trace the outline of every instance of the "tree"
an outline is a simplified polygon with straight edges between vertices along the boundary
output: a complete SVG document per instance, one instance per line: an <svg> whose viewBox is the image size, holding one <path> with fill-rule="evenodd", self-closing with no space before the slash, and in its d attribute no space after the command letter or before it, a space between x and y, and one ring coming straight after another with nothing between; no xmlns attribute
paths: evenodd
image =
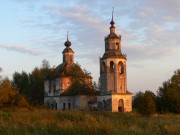
<svg viewBox="0 0 180 135"><path fill-rule="evenodd" d="M141 115L148 116L152 115L152 114L156 113L156 110L155 97L154 93L150 92L151 91L146 91L142 99L142 103L141 103L139 111Z"/></svg>
<svg viewBox="0 0 180 135"><path fill-rule="evenodd" d="M29 74L30 87L28 95L30 104L35 105L41 105L43 104L44 94L44 79L42 70L38 68L36 68L30 73L32 74Z"/></svg>
<svg viewBox="0 0 180 135"><path fill-rule="evenodd" d="M67 72L71 79L71 86L68 88L70 89L62 94L67 95L76 95L81 94L85 95L90 94L96 94L96 92L93 86L91 81L89 81L93 78L89 75L92 74L86 70L83 70L81 69L79 64L75 64L75 65L70 66L68 70L68 72Z"/></svg>
<svg viewBox="0 0 180 135"><path fill-rule="evenodd" d="M139 110L140 110L140 105L142 104L143 100L144 93L140 91L136 93L134 97L133 95L133 108Z"/></svg>
<svg viewBox="0 0 180 135"><path fill-rule="evenodd" d="M173 75L169 80L164 82L160 88L159 87L157 98L157 108L159 112L165 112L180 113L180 69L179 69L175 71Z"/></svg>
<svg viewBox="0 0 180 135"><path fill-rule="evenodd" d="M23 107L27 107L28 105L24 97L21 96L14 87L13 87L8 79L4 79L0 84L0 108L2 107L17 106Z"/></svg>
<svg viewBox="0 0 180 135"><path fill-rule="evenodd" d="M155 96L155 94L150 91L145 91L145 93L144 93L140 91L141 92L136 93L136 94L133 98L133 108L137 109L140 114L144 116L149 116L155 113L156 111Z"/></svg>
<svg viewBox="0 0 180 135"><path fill-rule="evenodd" d="M31 105L41 105L43 104L44 94L44 79L49 77L53 76L54 70L54 68L50 68L48 61L43 61L42 63L42 67L40 68L34 68L34 69L31 73L27 74L26 72L22 71L22 73L15 72L13 75L13 79L12 82L13 86L15 86L19 92L20 93L24 96Z"/></svg>
<svg viewBox="0 0 180 135"><path fill-rule="evenodd" d="M28 98L28 96L30 92L30 87L31 85L29 79L29 74L25 73L27 72L22 71L21 73L16 72L13 74L13 78L12 83L17 89L19 93L20 93L27 98Z"/></svg>

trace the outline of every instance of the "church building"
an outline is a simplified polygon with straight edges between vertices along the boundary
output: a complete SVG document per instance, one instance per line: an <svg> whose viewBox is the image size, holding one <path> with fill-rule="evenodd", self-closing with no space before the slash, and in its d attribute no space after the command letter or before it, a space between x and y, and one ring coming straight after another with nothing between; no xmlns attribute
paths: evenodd
<svg viewBox="0 0 180 135"><path fill-rule="evenodd" d="M65 43L65 48L62 53L63 55L63 63L56 67L54 75L52 77L48 78L44 81L44 93L45 91L44 102L45 106L51 109L65 110L69 109L70 110L90 110L94 109L102 111L119 112L132 112L132 94L127 89L127 82L126 59L127 61L126 55L122 53L121 48L121 35L118 36L115 31L115 24L114 19L112 13L112 19L110 23L110 34L105 37L105 50L104 54L100 59L100 89L98 92L93 89L92 82L92 77L81 69L79 65L74 63L74 52L71 48L71 43L69 40L67 34L67 40Z"/></svg>
<svg viewBox="0 0 180 135"><path fill-rule="evenodd" d="M105 50L104 54L100 60L100 82L101 86L100 90L100 94L97 98L97 104L99 109L100 107L102 111L103 110L115 112L128 112L132 111L132 93L128 92L127 89L127 82L126 61L126 55L122 53L121 48L121 35L118 36L115 31L115 27L114 25L115 23L113 19L113 13L112 15L112 19L110 23L111 24L110 29L110 33L109 35L105 37Z"/></svg>
<svg viewBox="0 0 180 135"><path fill-rule="evenodd" d="M91 104L97 101L96 92L92 85L92 78L89 74L84 72L80 67L79 65L74 63L74 52L71 48L71 43L68 38L68 34L67 36L67 40L64 44L65 48L62 53L63 55L63 63L56 67L54 73L51 77L46 78L44 82L44 104L47 108L51 109L64 110L87 110L91 109Z"/></svg>

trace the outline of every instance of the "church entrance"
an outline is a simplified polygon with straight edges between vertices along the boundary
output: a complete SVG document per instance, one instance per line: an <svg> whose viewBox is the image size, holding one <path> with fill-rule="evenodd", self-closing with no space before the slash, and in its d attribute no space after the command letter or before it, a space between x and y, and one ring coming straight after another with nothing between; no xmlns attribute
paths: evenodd
<svg viewBox="0 0 180 135"><path fill-rule="evenodd" d="M118 102L118 112L124 112L124 102L121 98Z"/></svg>

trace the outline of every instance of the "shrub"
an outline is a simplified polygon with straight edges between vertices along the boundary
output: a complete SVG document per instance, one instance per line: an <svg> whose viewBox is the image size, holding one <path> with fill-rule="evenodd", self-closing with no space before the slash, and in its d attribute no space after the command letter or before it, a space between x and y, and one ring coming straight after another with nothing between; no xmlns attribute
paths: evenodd
<svg viewBox="0 0 180 135"><path fill-rule="evenodd" d="M28 104L27 103L24 97L21 96L13 86L12 88L10 81L7 79L3 80L0 84L0 107L18 106L23 107L27 107Z"/></svg>
<svg viewBox="0 0 180 135"><path fill-rule="evenodd" d="M136 93L136 94L133 98L133 107L138 110L139 113L144 116L149 116L155 113L156 111L155 96L155 94L150 91L146 91L145 93L141 92Z"/></svg>
<svg viewBox="0 0 180 135"><path fill-rule="evenodd" d="M156 113L156 108L155 101L150 93L146 92L145 93L142 99L142 102L140 106L139 112L140 114L145 116L149 116L155 113Z"/></svg>

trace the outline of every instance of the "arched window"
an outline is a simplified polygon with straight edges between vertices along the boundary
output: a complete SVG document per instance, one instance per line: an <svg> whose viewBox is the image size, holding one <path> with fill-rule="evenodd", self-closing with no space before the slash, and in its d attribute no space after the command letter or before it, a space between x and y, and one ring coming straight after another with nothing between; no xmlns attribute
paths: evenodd
<svg viewBox="0 0 180 135"><path fill-rule="evenodd" d="M119 99L118 104L118 111L120 112L124 112L124 103L123 99Z"/></svg>
<svg viewBox="0 0 180 135"><path fill-rule="evenodd" d="M114 62L112 60L110 63L110 72L113 72L115 67L114 64Z"/></svg>
<svg viewBox="0 0 180 135"><path fill-rule="evenodd" d="M119 62L118 65L118 72L121 74L125 73L124 72L124 66L123 62Z"/></svg>
<svg viewBox="0 0 180 135"><path fill-rule="evenodd" d="M116 49L120 50L119 49L119 43L116 43Z"/></svg>

